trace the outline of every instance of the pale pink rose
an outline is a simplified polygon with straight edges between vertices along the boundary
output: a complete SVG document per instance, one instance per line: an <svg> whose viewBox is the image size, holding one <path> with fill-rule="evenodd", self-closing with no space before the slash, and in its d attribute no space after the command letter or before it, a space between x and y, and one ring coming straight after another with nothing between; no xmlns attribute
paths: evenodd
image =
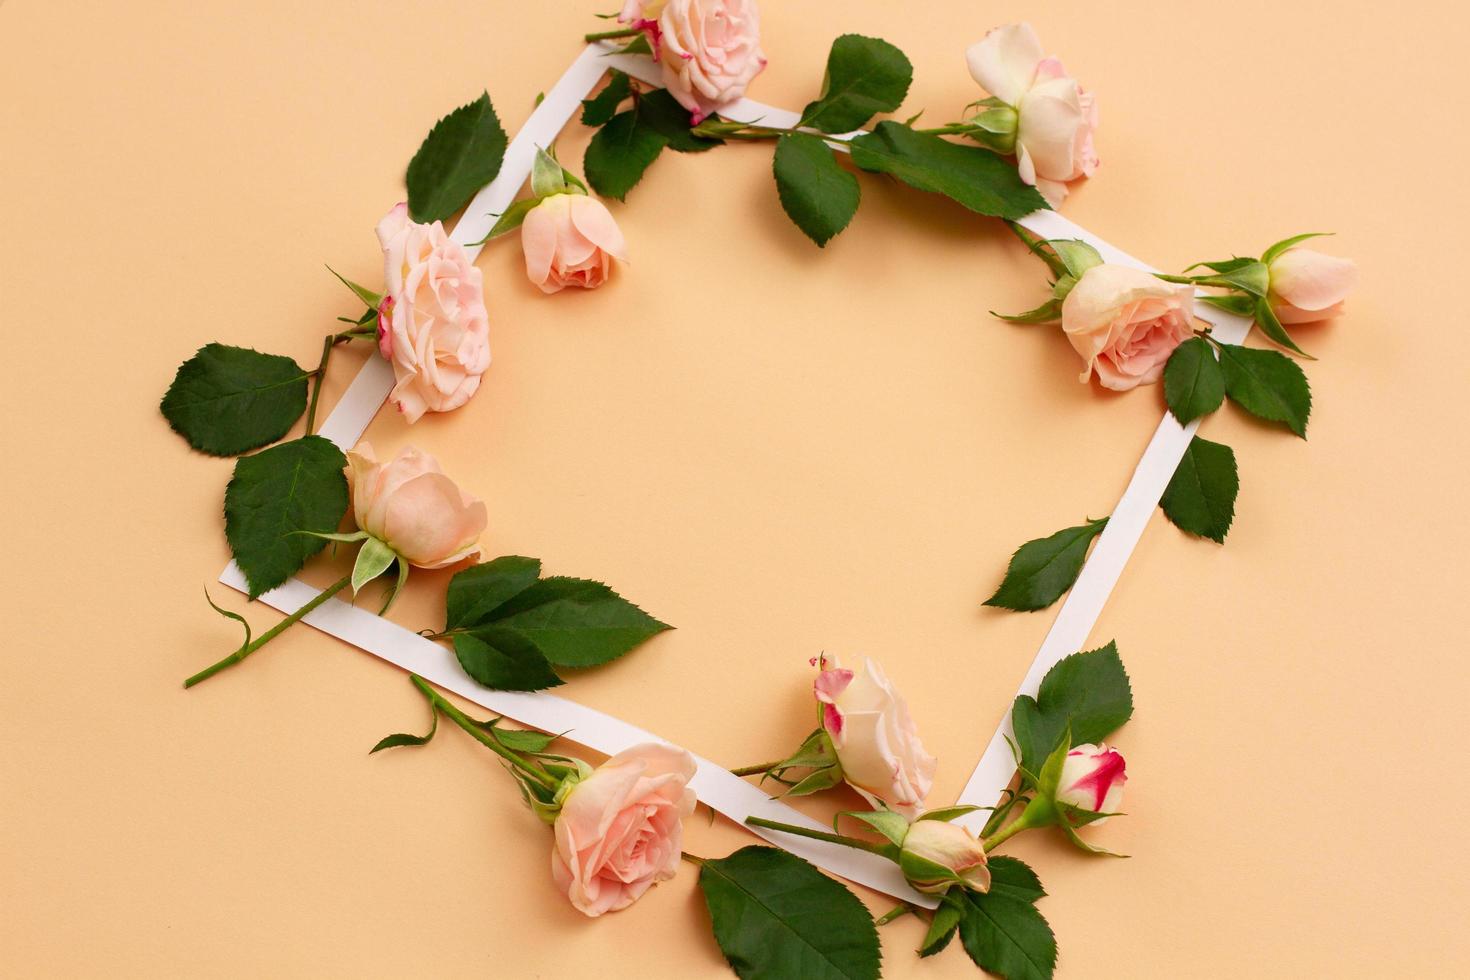
<svg viewBox="0 0 1470 980"><path fill-rule="evenodd" d="M1096 99L1067 74L1060 60L1044 56L1039 40L1029 23L995 28L967 51L967 61L973 78L990 93L1013 107L1017 111L1016 151L1019 173L1024 181L1035 186L1053 206L1059 205L1068 192L1067 183L1093 174L1099 163L1093 140L1098 123Z"/></svg>
<svg viewBox="0 0 1470 980"><path fill-rule="evenodd" d="M567 193L547 197L527 214L521 229L523 250L528 278L544 292L553 293L569 286L596 288L608 280L614 258L627 261L625 239L609 211L600 201L586 195Z"/></svg>
<svg viewBox="0 0 1470 980"><path fill-rule="evenodd" d="M1124 756L1102 743L1075 745L1066 756L1061 775L1057 795L1058 802L1091 812L1116 813L1121 803L1123 788L1127 778ZM1102 824L1108 818L1100 818L1092 824Z"/></svg>
<svg viewBox="0 0 1470 980"><path fill-rule="evenodd" d="M1356 284L1358 273L1356 265L1352 260L1328 255L1304 248L1293 247L1275 257L1269 265L1270 277L1269 299L1273 311L1282 323L1291 324L1311 322L1335 316L1342 312L1346 297Z"/></svg>
<svg viewBox="0 0 1470 980"><path fill-rule="evenodd" d="M664 86L675 99L691 112L691 124L697 125L705 117L731 105L743 96L748 85L767 63L759 43L759 11L754 0L628 0L619 18L647 32L661 66Z"/></svg>
<svg viewBox="0 0 1470 980"><path fill-rule="evenodd" d="M925 750L907 706L876 662L868 658L860 675L841 666L834 657L822 657L821 669L814 683L814 694L822 706L822 723L833 744L846 781L876 807L880 803L912 820L921 810L931 788L938 761Z"/></svg>
<svg viewBox="0 0 1470 980"><path fill-rule="evenodd" d="M488 319L484 303L481 271L473 265L462 246L449 240L440 221L425 225L411 221L405 204L399 203L378 224L377 233L385 258L385 299L379 310L379 350L392 364L396 381L389 398L409 422L415 422L426 412L449 412L465 404L474 395L491 360Z"/></svg>
<svg viewBox="0 0 1470 980"><path fill-rule="evenodd" d="M555 820L552 871L557 887L565 890L573 906L590 917L631 906L654 883L673 878L681 858L682 820L695 810L695 792L686 785L697 769L690 753L663 744L642 744L617 754L572 788Z"/></svg>
<svg viewBox="0 0 1470 980"><path fill-rule="evenodd" d="M478 540L489 520L484 503L460 490L431 455L407 446L389 463L379 463L370 444L365 441L347 455L356 526L381 541L409 563L422 568L442 568L479 553Z"/></svg>
<svg viewBox="0 0 1470 980"><path fill-rule="evenodd" d="M918 820L911 825L901 845L899 862L909 883L918 891L933 894L943 894L956 882L947 875L937 873L937 869L924 866L926 861L961 877L966 887L982 892L989 891L991 876L983 844L968 830L961 826L940 820Z"/></svg>
<svg viewBox="0 0 1470 980"><path fill-rule="evenodd" d="M1087 382L1095 369L1100 383L1107 388L1121 391L1158 381L1174 348L1193 335L1193 287L1169 283L1133 267L1103 263L1087 270L1067 295L1062 305L1062 326L1066 336L1086 364L1079 380Z"/></svg>

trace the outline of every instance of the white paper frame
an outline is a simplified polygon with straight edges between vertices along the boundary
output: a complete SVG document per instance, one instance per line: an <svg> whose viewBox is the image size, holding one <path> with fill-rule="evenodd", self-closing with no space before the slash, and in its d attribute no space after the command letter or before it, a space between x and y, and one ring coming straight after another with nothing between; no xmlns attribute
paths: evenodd
<svg viewBox="0 0 1470 980"><path fill-rule="evenodd" d="M641 742L666 741L620 719L551 694L491 691L466 676L449 649L372 613L333 599L306 616L303 622L376 655L474 703L543 731L567 732L570 739L609 756ZM1017 691L1034 696L1045 673L1060 660L1084 647L1100 613L1195 432L1198 421L1183 427L1166 411L1125 490ZM450 237L464 245L473 260L497 215L507 209L528 178L537 146L550 146L610 67L648 83L661 84L658 67L647 58L613 53L611 46L595 43L586 48L546 96L508 146L499 175L473 198ZM910 889L893 863L871 854L791 835L746 828L777 845L843 877L905 901L933 908L936 900ZM698 770L691 784L701 801L742 826L750 815L824 830L820 824L720 766L696 755ZM355 446L386 399L395 379L385 359L369 358L322 426L319 433L345 450ZM956 802L986 806L996 803L1015 774L1008 710ZM1044 238L1078 238L1097 248L1107 261L1154 270L1053 211L1039 211L1019 223ZM722 114L728 118L781 127L796 126L798 114L743 99ZM1213 324L1213 335L1224 343L1240 343L1249 331L1250 321L1198 303L1195 315ZM261 596L261 601L285 613L297 610L320 592L297 578ZM247 584L232 562L219 581L244 593ZM976 830L986 817L982 811L961 820ZM840 150L842 138L829 138Z"/></svg>

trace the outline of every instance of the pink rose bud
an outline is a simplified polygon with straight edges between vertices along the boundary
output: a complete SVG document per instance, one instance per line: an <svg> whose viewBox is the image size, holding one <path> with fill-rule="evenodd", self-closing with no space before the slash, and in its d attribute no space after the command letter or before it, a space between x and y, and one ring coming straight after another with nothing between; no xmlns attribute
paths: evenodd
<svg viewBox="0 0 1470 980"><path fill-rule="evenodd" d="M564 193L546 197L525 216L521 231L528 278L544 292L553 293L569 286L596 288L608 279L614 258L626 261L625 240L611 214L600 201L582 194Z"/></svg>
<svg viewBox="0 0 1470 980"><path fill-rule="evenodd" d="M630 0L624 7L619 19L643 28L649 36L662 69L662 80L669 93L691 113L691 126L741 99L749 83L762 71L767 62L759 44L759 11L754 0Z"/></svg>
<svg viewBox="0 0 1470 980"><path fill-rule="evenodd" d="M1016 112L1014 143L1020 177L1036 187L1053 206L1059 205L1068 192L1067 183L1093 174L1099 163L1093 142L1098 123L1096 99L1067 74L1059 59L1044 56L1039 40L1029 23L995 28L966 52L969 69L976 82Z"/></svg>
<svg viewBox="0 0 1470 980"><path fill-rule="evenodd" d="M1323 254L1310 249L1293 247L1276 256L1269 265L1270 278L1269 297L1271 307L1282 324L1313 322L1335 316L1342 312L1346 297L1356 284L1358 271L1353 260Z"/></svg>
<svg viewBox="0 0 1470 980"><path fill-rule="evenodd" d="M932 786L937 760L926 752L904 699L894 690L880 666L868 658L860 675L841 667L835 658L824 657L813 690L822 707L822 724L831 739L845 780L875 806L884 805L912 820L919 812Z"/></svg>
<svg viewBox="0 0 1470 980"><path fill-rule="evenodd" d="M930 894L942 894L956 884L982 892L990 890L991 878L983 845L970 831L958 825L939 820L918 820L911 825L901 845L899 863L909 883L918 891Z"/></svg>
<svg viewBox="0 0 1470 980"><path fill-rule="evenodd" d="M359 528L383 543L408 563L423 568L442 568L479 553L478 539L489 521L484 503L460 490L430 454L408 447L389 463L378 463L370 444L365 441L347 455L355 518Z"/></svg>
<svg viewBox="0 0 1470 980"><path fill-rule="evenodd" d="M554 822L553 878L575 908L591 918L629 906L657 882L673 878L681 860L682 820L695 811L695 793L687 785L697 769L689 752L658 744L643 744L618 753L572 788Z"/></svg>
<svg viewBox="0 0 1470 980"><path fill-rule="evenodd" d="M1090 812L1113 813L1118 811L1127 777L1125 761L1122 754L1104 744L1082 744L1073 747L1066 756L1060 777L1056 799L1060 803ZM1106 817L1093 821L1093 826L1105 822Z"/></svg>
<svg viewBox="0 0 1470 980"><path fill-rule="evenodd" d="M448 239L441 222L425 225L411 221L405 204L400 203L379 222L376 231L384 252L386 299L379 309L379 349L392 364L396 381L389 398L411 424L427 412L447 412L462 406L474 395L491 360L488 321L483 295L481 271L472 264L462 246Z"/></svg>
<svg viewBox="0 0 1470 980"><path fill-rule="evenodd" d="M1089 268L1072 288L1062 303L1062 325L1065 335L1086 364L1079 380L1087 382L1095 371L1103 387L1121 391L1158 381L1174 348L1193 335L1194 290L1190 285L1168 283L1139 269L1106 263Z"/></svg>

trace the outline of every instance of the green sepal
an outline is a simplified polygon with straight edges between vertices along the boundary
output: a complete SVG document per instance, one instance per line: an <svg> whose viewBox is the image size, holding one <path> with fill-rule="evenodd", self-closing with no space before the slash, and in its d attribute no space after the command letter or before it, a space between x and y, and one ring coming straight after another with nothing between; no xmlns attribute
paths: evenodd
<svg viewBox="0 0 1470 980"><path fill-rule="evenodd" d="M898 855L897 863L906 880L916 888L932 890L937 886L946 883L945 890L956 884L964 885L964 878L953 869L918 855L910 851L901 849Z"/></svg>
<svg viewBox="0 0 1470 980"><path fill-rule="evenodd" d="M1056 298L1052 298L1038 307L1022 314L1010 315L991 311L992 315L1011 323L1032 324L1041 324L1058 322L1061 318L1062 301Z"/></svg>
<svg viewBox="0 0 1470 980"><path fill-rule="evenodd" d="M841 817L846 816L863 822L886 838L894 845L901 847L909 828L909 822L901 815L891 810L876 810L874 811L842 811L835 816L833 822L834 832Z"/></svg>
<svg viewBox="0 0 1470 980"><path fill-rule="evenodd" d="M587 194L586 185L563 167L555 157L554 152L538 147L533 163L531 179L532 196L539 200L559 194L577 193Z"/></svg>
<svg viewBox="0 0 1470 980"><path fill-rule="evenodd" d="M376 538L368 536L359 551L353 568L351 581L354 594L370 581L387 571L399 557L387 544Z"/></svg>
<svg viewBox="0 0 1470 980"><path fill-rule="evenodd" d="M1234 259L1227 262L1203 264L1215 270L1216 275L1197 277L1196 282L1202 285L1210 285L1238 289L1258 298L1265 297L1269 290L1269 271L1266 265L1255 259Z"/></svg>
<svg viewBox="0 0 1470 980"><path fill-rule="evenodd" d="M949 807L926 811L916 819L920 821L933 820L948 822L971 813L992 808L973 805L957 805Z"/></svg>
<svg viewBox="0 0 1470 980"><path fill-rule="evenodd" d="M607 53L604 57L615 55L653 55L652 47L646 34L641 33L626 44L619 48Z"/></svg>
<svg viewBox="0 0 1470 980"><path fill-rule="evenodd" d="M400 557L398 561L398 575L395 581L386 591L383 603L379 610L378 615L385 616L393 604L402 593L410 574L410 563Z"/></svg>
<svg viewBox="0 0 1470 980"><path fill-rule="evenodd" d="M1256 325L1264 335L1274 342L1309 360L1316 360L1297 345L1283 326L1266 298L1259 298L1254 309Z"/></svg>
<svg viewBox="0 0 1470 980"><path fill-rule="evenodd" d="M343 276L327 264L328 271L354 293L366 306L375 311L384 299L383 295L375 292Z"/></svg>
<svg viewBox="0 0 1470 980"><path fill-rule="evenodd" d="M957 932L964 915L963 899L952 890L946 893L940 904L934 911L929 928L917 953L922 958L931 956L945 949Z"/></svg>
<svg viewBox="0 0 1470 980"><path fill-rule="evenodd" d="M786 789L780 796L801 796L810 795L833 788L841 784L843 777L840 767L827 767L814 770L809 774Z"/></svg>
<svg viewBox="0 0 1470 980"><path fill-rule="evenodd" d="M340 543L351 543L366 540L369 536L366 531L359 531L350 532L330 532L300 531L295 533Z"/></svg>
<svg viewBox="0 0 1470 980"><path fill-rule="evenodd" d="M1268 266L1285 251L1302 242L1317 237L1329 236L1334 233L1303 233L1286 238L1270 246L1262 255L1260 261Z"/></svg>
<svg viewBox="0 0 1470 980"><path fill-rule="evenodd" d="M1210 295L1198 296L1197 300L1229 313L1240 316L1252 316L1256 307L1256 299L1248 294L1234 292L1222 295Z"/></svg>
<svg viewBox="0 0 1470 980"><path fill-rule="evenodd" d="M1056 240L1047 240L1046 244L1052 247L1070 275L1079 280L1086 271L1105 262L1102 256L1094 247L1083 241L1074 239L1058 239Z"/></svg>

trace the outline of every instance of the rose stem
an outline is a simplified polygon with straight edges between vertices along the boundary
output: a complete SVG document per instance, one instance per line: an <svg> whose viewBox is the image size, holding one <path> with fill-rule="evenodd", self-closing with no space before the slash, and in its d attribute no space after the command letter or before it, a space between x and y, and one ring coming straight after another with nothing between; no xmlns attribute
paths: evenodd
<svg viewBox="0 0 1470 980"><path fill-rule="evenodd" d="M1019 817L994 835L983 842L983 850L988 853L1017 833L1030 828L1032 825L1028 820L1024 810Z"/></svg>
<svg viewBox="0 0 1470 980"><path fill-rule="evenodd" d="M415 674L410 676L413 682L429 700L432 706L484 745L498 754L513 766L525 773L545 788L554 791L558 785L558 781L543 769L500 744L491 733L486 732L454 705L441 696L421 677Z"/></svg>
<svg viewBox="0 0 1470 980"><path fill-rule="evenodd" d="M223 659L188 678L183 684L186 689L198 684L219 672L239 662L263 646L286 629L352 583L350 573L321 592L258 638Z"/></svg>
<svg viewBox="0 0 1470 980"><path fill-rule="evenodd" d="M603 40L609 40L635 36L643 32L640 28L630 27L630 28L614 30L605 32L585 34L584 40L588 42Z"/></svg>
<svg viewBox="0 0 1470 980"><path fill-rule="evenodd" d="M760 774L766 774L782 763L778 761L739 768L731 770L732 774L740 777Z"/></svg>
<svg viewBox="0 0 1470 980"><path fill-rule="evenodd" d="M312 435L322 385L332 351L338 344L371 335L358 331L345 331L337 334L327 335L324 339L323 349L318 368L312 374L314 381L307 416L305 435Z"/></svg>
<svg viewBox="0 0 1470 980"><path fill-rule="evenodd" d="M892 856L893 845L884 845L845 836L765 819L759 817L751 816L746 818L745 823L750 826L770 829L831 843L835 843L888 857Z"/></svg>

